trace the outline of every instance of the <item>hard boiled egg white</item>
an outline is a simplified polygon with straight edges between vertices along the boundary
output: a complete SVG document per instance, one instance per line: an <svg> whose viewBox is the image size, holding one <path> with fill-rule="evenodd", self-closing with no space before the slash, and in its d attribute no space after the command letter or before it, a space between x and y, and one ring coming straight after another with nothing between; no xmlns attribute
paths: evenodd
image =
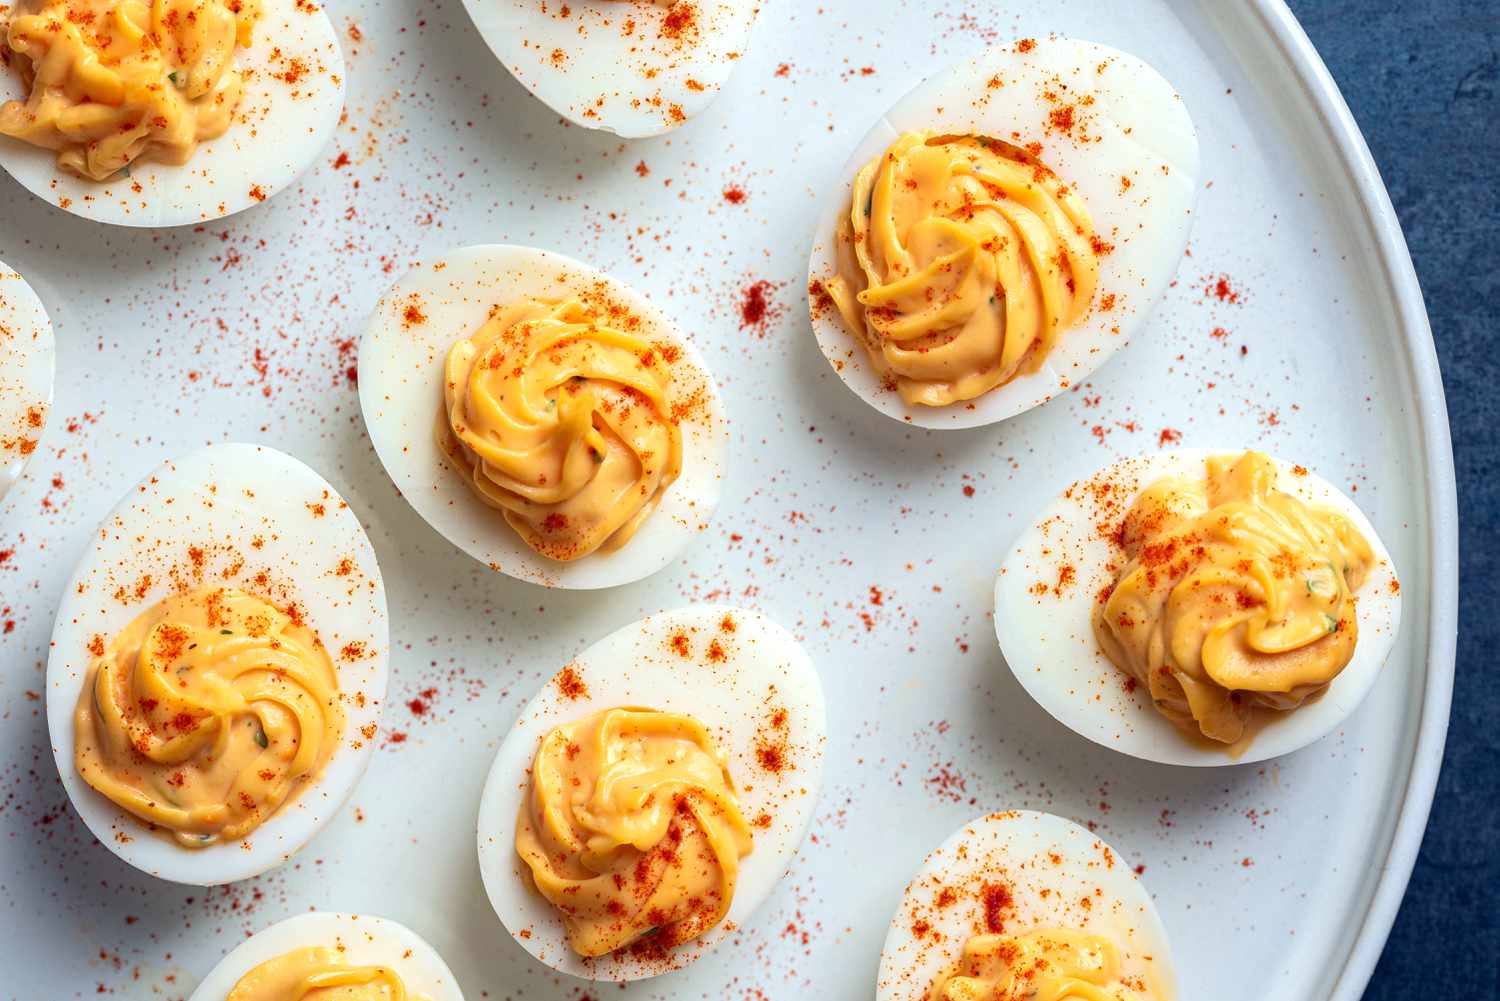
<svg viewBox="0 0 1500 1001"><path fill-rule="evenodd" d="M1239 449L1182 449L1122 460L1069 487L1025 531L1002 563L995 590L995 626L1002 652L1013 673L1037 702L1060 722L1096 743L1142 759L1177 765L1211 766L1260 761L1295 751L1333 731L1352 713L1372 687L1395 642L1402 604L1392 558L1365 514L1337 488L1306 470L1276 458L1277 486L1308 503L1332 508L1347 516L1376 553L1372 571L1356 594L1359 634L1353 659L1322 695L1289 712L1273 714L1247 745L1230 750L1192 739L1153 708L1145 687L1126 685L1127 676L1098 649L1090 618L1102 589L1112 584L1124 555L1109 537L1144 488L1164 476L1203 478L1208 456L1240 453Z"/></svg>
<svg viewBox="0 0 1500 1001"><path fill-rule="evenodd" d="M681 125L712 103L748 44L748 40L761 0L463 0L479 32L499 60L530 92L570 122L632 138L658 135Z"/></svg>
<svg viewBox="0 0 1500 1001"><path fill-rule="evenodd" d="M249 878L285 862L323 827L345 802L369 762L387 683L389 626L384 588L374 552L355 515L327 482L296 459L266 447L221 443L162 464L132 490L98 527L60 601L47 670L47 715L53 751L65 790L85 823L103 844L130 864L154 876L180 883L214 885ZM285 608L295 604L321 640L337 671L345 718L342 742L322 774L241 841L188 850L147 827L86 784L74 766L74 712L92 657L90 645L105 644L144 611L177 591L221 585L246 590Z"/></svg>
<svg viewBox="0 0 1500 1001"><path fill-rule="evenodd" d="M744 924L788 869L810 823L821 779L826 731L824 695L816 669L792 635L760 613L726 606L698 605L647 617L606 636L564 667L527 706L502 743L486 783L479 811L478 845L481 874L492 905L508 931L535 957L559 971L587 979L622 982L650 977L692 963ZM692 715L704 723L726 755L743 814L752 823L754 848L741 862L738 884L726 919L709 932L677 947L666 961L619 953L585 961L569 948L560 914L533 889L515 849L516 821L529 788L529 769L542 738L556 726L619 706L638 706Z"/></svg>
<svg viewBox="0 0 1500 1001"><path fill-rule="evenodd" d="M1173 278L1186 247L1198 185L1199 147L1193 124L1179 95L1156 71L1132 55L1092 42L1053 36L992 48L931 78L897 102L858 145L826 195L808 267L813 332L830 364L855 393L889 417L928 428L962 428L994 423L1033 408L1086 378L1137 332ZM904 133L918 130L985 136L1022 146L1039 142L1041 160L1080 195L1092 216L1098 236L1115 248L1101 257L1099 287L1091 313L1064 332L1040 369L1024 374L976 399L938 408L907 405L895 390L884 387L862 344L844 327L835 308L818 290L837 270L836 226L848 209L852 182L858 171Z"/></svg>
<svg viewBox="0 0 1500 1001"><path fill-rule="evenodd" d="M0 165L33 194L78 216L108 224L136 227L169 227L207 222L251 208L292 184L310 167L331 138L342 113L345 89L345 67L332 22L319 4L307 0L262 0L262 13L254 28L253 45L234 54L244 78L244 93L225 135L200 145L188 163L179 166L145 161L103 183L80 178L58 169L54 152L0 136ZM26 98L19 75L11 68L0 72L0 101Z"/></svg>
<svg viewBox="0 0 1500 1001"><path fill-rule="evenodd" d="M978 818L955 833L927 857L906 890L883 945L876 995L877 1001L924 1001L937 980L953 970L969 937L993 931L1016 935L1047 928L1071 929L1109 938L1118 950L1123 979L1139 978L1153 1001L1171 1001L1177 996L1168 939L1153 902L1127 860L1094 834L1058 816L1028 811L1009 811Z"/></svg>
<svg viewBox="0 0 1500 1001"><path fill-rule="evenodd" d="M35 292L17 272L0 261L0 499L20 477L27 461L39 445L52 400L55 364L55 344L52 326L43 306Z"/></svg>
<svg viewBox="0 0 1500 1001"><path fill-rule="evenodd" d="M500 572L545 586L585 589L615 586L647 577L677 558L707 525L718 503L727 461L728 430L716 384L697 348L662 311L631 287L590 266L556 253L528 247L496 245L464 248L414 267L380 301L359 346L359 398L371 441L396 486L422 517L456 546ZM570 562L554 561L531 550L498 511L477 500L464 477L447 463L435 435L442 399L445 359L454 342L479 330L494 307L526 298L559 299L600 290L643 321L643 336L679 347L678 358L671 363L673 400L692 401L681 420L683 454L681 474L637 533L614 553L597 552Z"/></svg>
<svg viewBox="0 0 1500 1001"><path fill-rule="evenodd" d="M463 1001L463 995L453 975L438 953L416 933L392 920L372 916L326 912L310 912L286 919L258 932L226 955L192 993L188 1001L222 1001L246 973L263 963L296 950L315 947L339 948L344 961L353 966L381 965L393 969L403 982L409 997L425 997L426 1001Z"/></svg>

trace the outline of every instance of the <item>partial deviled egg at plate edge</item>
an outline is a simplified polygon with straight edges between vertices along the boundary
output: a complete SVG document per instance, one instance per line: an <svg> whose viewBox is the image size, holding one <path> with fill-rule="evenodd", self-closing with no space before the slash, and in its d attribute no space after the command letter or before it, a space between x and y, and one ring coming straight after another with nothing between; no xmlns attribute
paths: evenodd
<svg viewBox="0 0 1500 1001"><path fill-rule="evenodd" d="M1154 903L1129 862L1095 834L1061 817L1029 811L1005 811L981 817L964 826L926 857L904 893L883 945L875 996L878 1001L962 1001L982 997L1056 997L1097 997L1115 1001L1175 1001L1177 994L1169 940Z"/></svg>
<svg viewBox="0 0 1500 1001"><path fill-rule="evenodd" d="M888 417L927 428L963 428L989 424L1020 414L1077 385L1139 331L1177 272L1191 228L1200 168L1197 134L1184 103L1168 81L1135 56L1097 43L1053 36L1000 45L940 72L897 102L863 139L826 195L809 262L808 287L813 332L828 361L852 391Z"/></svg>
<svg viewBox="0 0 1500 1001"><path fill-rule="evenodd" d="M693 340L641 293L602 271L557 253L519 246L467 247L417 265L378 302L359 349L360 405L375 450L401 494L437 532L493 570L544 586L585 589L615 586L644 578L676 560L707 526L720 497L727 462L728 427L716 384Z"/></svg>
<svg viewBox="0 0 1500 1001"><path fill-rule="evenodd" d="M1001 564L995 588L995 628L1006 663L1029 694L1058 721L1096 743L1145 760L1177 765L1214 766L1261 761L1295 751L1332 732L1357 708L1379 677L1400 628L1401 590L1392 558L1369 519L1349 497L1302 465L1250 451L1202 449L1168 451L1123 459L1068 487L1024 531ZM1170 654L1143 678L1121 649ZM1118 668L1101 644L1100 632L1126 663ZM1308 621L1324 627L1308 636L1291 635ZM1352 554L1344 567L1322 552ZM1212 481L1222 502L1200 492ZM1161 617L1151 612L1153 599L1165 602ZM1233 685L1209 684L1215 673ZM1130 594L1117 593L1128 577ZM1236 538L1245 552L1231 553Z"/></svg>
<svg viewBox="0 0 1500 1001"><path fill-rule="evenodd" d="M331 139L344 108L345 66L333 24L322 6L309 0L257 0L257 4L231 4L218 0L178 0L160 8L136 1L64 0L79 9L51 11L37 0L18 0L8 13L13 48L8 65L0 69L0 106L0 140L0 165L33 194L71 213L97 222L130 227L171 227L205 223L254 207L291 185L310 168ZM135 109L127 102L95 102L93 115L109 109L113 116L95 124L96 135L81 129L78 105L67 105L65 87L39 79L33 94L20 69L33 56L46 61L44 73L73 73L72 64L86 65L101 93L156 93L167 87L170 100ZM46 108L74 118L64 127L49 124L38 116ZM114 31L96 35L84 27L108 17ZM58 61L63 44L76 50L71 63ZM142 73L155 73L161 80L139 80ZM233 18L244 23L237 36ZM17 136L34 135L37 145ZM9 120L16 134L4 134Z"/></svg>
<svg viewBox="0 0 1500 1001"><path fill-rule="evenodd" d="M826 730L825 699L816 669L791 634L757 611L703 604L653 615L604 637L562 668L529 703L503 741L483 790L478 823L479 868L492 906L511 935L535 958L562 972L585 979L624 982L655 976L691 964L747 923L788 869L812 821L822 775ZM587 857L536 850L554 841L560 826L592 846ZM686 893L638 897L641 886L682 886ZM567 920L553 899L570 909Z"/></svg>
<svg viewBox="0 0 1500 1001"><path fill-rule="evenodd" d="M0 500L19 478L26 464L39 446L52 403L55 365L55 337L49 317L34 290L17 272L0 261Z"/></svg>
<svg viewBox="0 0 1500 1001"><path fill-rule="evenodd" d="M340 998L353 991L354 997L393 998L398 984L407 1001L463 1001L463 995L452 972L431 945L414 932L392 920L369 915L322 912L312 912L291 917L259 931L227 954L201 982L188 1001L281 1001L302 985L301 978L318 975L331 982L325 990L314 989L311 998L329 992ZM359 994L364 987L380 993Z"/></svg>
<svg viewBox="0 0 1500 1001"><path fill-rule="evenodd" d="M481 36L508 71L537 98L572 123L629 138L651 137L679 127L713 102L745 50L762 0L463 0Z"/></svg>
<svg viewBox="0 0 1500 1001"><path fill-rule="evenodd" d="M162 464L126 496L97 529L59 604L47 669L46 710L53 751L66 793L89 829L111 851L143 872L174 882L213 886L255 876L285 862L330 821L349 797L372 756L388 679L389 629L385 592L373 549L356 516L327 482L294 458L262 446L221 443Z"/></svg>

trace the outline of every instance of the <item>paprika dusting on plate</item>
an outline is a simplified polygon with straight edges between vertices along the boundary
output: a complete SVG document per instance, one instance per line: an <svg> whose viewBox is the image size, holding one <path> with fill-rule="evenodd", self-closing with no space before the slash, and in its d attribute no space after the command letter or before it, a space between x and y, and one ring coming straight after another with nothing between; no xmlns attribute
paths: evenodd
<svg viewBox="0 0 1500 1001"><path fill-rule="evenodd" d="M769 280L760 279L740 288L738 308L741 329L749 329L762 339L767 335L770 321L779 315L779 310L771 299L771 294L775 287Z"/></svg>

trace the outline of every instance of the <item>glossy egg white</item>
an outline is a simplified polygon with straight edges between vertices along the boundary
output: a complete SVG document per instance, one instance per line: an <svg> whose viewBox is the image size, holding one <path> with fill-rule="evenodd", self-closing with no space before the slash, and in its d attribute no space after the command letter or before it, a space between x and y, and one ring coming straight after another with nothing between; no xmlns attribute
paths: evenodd
<svg viewBox="0 0 1500 1001"><path fill-rule="evenodd" d="M452 972L431 945L410 929L394 921L374 916L326 912L309 912L286 919L257 932L226 955L201 982L188 1001L223 1001L241 978L260 964L297 950L313 947L336 947L350 966L380 965L392 968L403 982L409 997L420 997L427 1001L463 1001L463 995Z"/></svg>
<svg viewBox="0 0 1500 1001"><path fill-rule="evenodd" d="M332 137L344 107L345 67L333 24L320 5L309 0L262 0L262 15L255 25L252 46L236 50L236 62L244 72L244 93L225 135L202 144L184 166L140 161L128 172L102 183L78 177L58 169L54 152L0 135L0 166L36 196L69 212L97 222L130 227L169 227L204 223L254 207L295 182L311 166ZM17 72L7 69L0 73L0 103L27 95Z"/></svg>
<svg viewBox="0 0 1500 1001"><path fill-rule="evenodd" d="M1203 477L1208 456L1241 453L1244 449L1182 449L1124 459L1067 488L1022 534L1001 565L995 589L995 628L1006 662L1024 688L1057 720L1093 742L1141 759L1176 765L1203 766L1242 764L1274 758L1302 748L1338 728L1370 691L1394 645L1400 622L1401 598L1392 557L1368 518L1350 498L1317 475L1276 457L1277 487L1309 503L1334 509L1346 516L1372 546L1376 560L1371 572L1357 593L1358 639L1353 659L1320 696L1289 712L1268 714L1266 723L1247 743L1231 750L1193 739L1155 710L1144 686L1127 686L1125 673L1114 666L1096 644L1090 618L1101 590L1115 580L1107 565L1121 563L1123 555L1098 526L1118 524L1143 489L1164 476ZM1089 484L1110 484L1116 498L1103 510ZM1064 563L1072 568L1072 581L1059 579Z"/></svg>
<svg viewBox="0 0 1500 1001"><path fill-rule="evenodd" d="M883 385L863 345L844 327L835 308L818 294L809 295L812 326L820 348L840 377L861 398L889 417L921 427L947 429L986 425L1021 414L1084 380L1139 331L1176 273L1187 244L1198 187L1200 163L1197 135L1184 103L1167 80L1135 56L1096 43L1061 37L1049 37L998 46L940 72L899 100L861 141L824 196L807 274L810 291L837 272L836 225L848 208L851 186L858 171L908 131L985 135L1021 145L1041 143L1040 159L1082 196L1100 237L1115 248L1100 258L1100 278L1093 311L1062 333L1043 365L973 400L940 407L911 406ZM1075 99L1076 127L1066 134L1051 126L1049 117L1059 106L1042 95L1050 93L1093 99L1087 107ZM1100 309L1101 298L1115 296L1111 310Z"/></svg>
<svg viewBox="0 0 1500 1001"><path fill-rule="evenodd" d="M683 124L713 102L747 47L753 23L763 0L676 0L671 4L637 0L463 0L480 34L503 65L535 96L571 123L632 138L659 135Z"/></svg>
<svg viewBox="0 0 1500 1001"><path fill-rule="evenodd" d="M50 319L34 290L17 272L0 261L0 500L19 478L26 464L39 445L50 409L53 395L55 366L55 339Z"/></svg>
<svg viewBox="0 0 1500 1001"><path fill-rule="evenodd" d="M46 676L46 709L53 752L65 790L78 813L99 841L130 865L168 881L200 885L229 883L256 875L284 863L328 823L348 798L369 762L387 685L389 626L385 593L374 551L357 518L328 483L298 460L267 447L220 443L164 463L130 491L98 527L60 600ZM140 614L176 591L217 585L237 587L286 607L295 602L327 651L337 671L345 718L342 740L323 772L242 841L189 849L148 828L87 784L74 767L74 713L92 657L88 649L95 639L105 644ZM201 549L201 564L188 550Z"/></svg>
<svg viewBox="0 0 1500 1001"><path fill-rule="evenodd" d="M591 980L624 982L651 977L692 963L745 924L787 871L811 821L820 785L827 731L824 695L816 668L792 635L759 612L719 605L698 605L653 615L619 629L579 654L532 699L502 742L484 788L477 824L480 870L492 906L509 932L533 957L564 973ZM560 914L535 890L515 849L516 819L529 791L529 770L542 738L556 726L619 706L639 706L692 715L704 723L726 755L744 816L752 821L754 845L742 860L738 884L726 919L704 935L678 946L666 962L620 954L584 960L569 948ZM766 771L756 754L771 731L785 763L779 772ZM784 731L768 730L768 718L783 708L788 713Z"/></svg>
<svg viewBox="0 0 1500 1001"><path fill-rule="evenodd" d="M1085 828L1054 815L1028 811L1008 811L980 817L961 828L927 857L906 889L882 947L876 1001L924 1001L937 980L953 970L969 937L992 930L988 918L997 917L1003 934L1021 934L1047 928L1071 929L1109 938L1117 948L1123 977L1140 979L1152 1001L1173 1001L1177 995L1168 937L1153 901L1127 859ZM1001 887L1008 899L994 893L991 887Z"/></svg>
<svg viewBox="0 0 1500 1001"><path fill-rule="evenodd" d="M379 457L401 494L432 527L465 552L499 572L548 587L587 589L616 586L644 578L678 558L708 524L719 501L727 462L728 430L717 386L700 352L668 316L633 288L605 273L560 254L523 246L471 246L416 265L378 302L359 349L359 396L368 433ZM595 288L599 284L644 321L644 337L677 345L681 356L672 364L673 398L698 400L679 424L684 438L681 475L665 492L658 507L626 544L612 553L597 552L565 563L534 552L497 511L476 498L464 476L447 463L435 435L443 398L444 364L452 344L482 327L493 307L529 297L558 299Z"/></svg>

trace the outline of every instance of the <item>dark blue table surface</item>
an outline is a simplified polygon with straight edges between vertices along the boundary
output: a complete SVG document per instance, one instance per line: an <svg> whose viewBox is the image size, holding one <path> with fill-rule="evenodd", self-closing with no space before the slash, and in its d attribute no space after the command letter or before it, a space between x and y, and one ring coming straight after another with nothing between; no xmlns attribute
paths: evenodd
<svg viewBox="0 0 1500 1001"><path fill-rule="evenodd" d="M1500 581L1487 567L1500 556L1497 482L1500 446L1500 276L1495 248L1500 239L1500 0L1291 0L1291 6L1321 53L1364 131L1400 216L1426 299L1446 389L1458 477L1462 568L1458 667L1446 753L1430 822L1407 895L1368 991L1367 1001L1500 997L1500 695L1485 665L1500 643Z"/></svg>

